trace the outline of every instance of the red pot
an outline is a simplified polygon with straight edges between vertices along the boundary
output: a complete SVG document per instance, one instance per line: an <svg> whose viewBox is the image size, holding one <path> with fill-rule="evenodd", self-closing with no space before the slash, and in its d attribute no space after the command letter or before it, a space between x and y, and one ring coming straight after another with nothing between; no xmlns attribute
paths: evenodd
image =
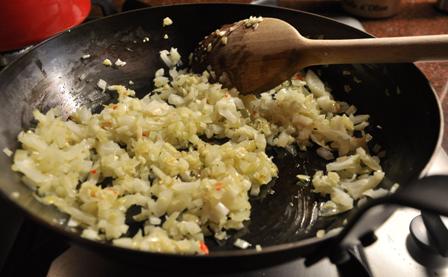
<svg viewBox="0 0 448 277"><path fill-rule="evenodd" d="M91 5L90 0L7 0L5 1L0 1L0 52L22 48L26 46L43 40L55 34L63 31L77 25L83 21L89 14Z"/></svg>

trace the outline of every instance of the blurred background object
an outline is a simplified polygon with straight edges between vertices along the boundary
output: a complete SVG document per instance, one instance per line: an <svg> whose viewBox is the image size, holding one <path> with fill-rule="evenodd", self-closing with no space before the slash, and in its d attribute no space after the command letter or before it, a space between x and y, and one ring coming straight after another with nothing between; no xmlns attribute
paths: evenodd
<svg viewBox="0 0 448 277"><path fill-rule="evenodd" d="M89 15L91 4L90 0L41 0L37 1L23 0L16 0L12 1L0 1L0 52L18 49L40 41L79 24Z"/></svg>
<svg viewBox="0 0 448 277"><path fill-rule="evenodd" d="M317 12L337 8L339 8L340 4L340 0L302 0L277 0L278 5L284 7L300 9L304 10Z"/></svg>
<svg viewBox="0 0 448 277"><path fill-rule="evenodd" d="M342 6L344 10L354 15L369 18L384 18L392 16L398 13L401 0L342 0Z"/></svg>
<svg viewBox="0 0 448 277"><path fill-rule="evenodd" d="M250 0L142 0L140 1L148 5L154 6L165 5L176 4L183 3L181 4L194 3L249 3L252 1Z"/></svg>
<svg viewBox="0 0 448 277"><path fill-rule="evenodd" d="M448 0L438 0L437 4L437 8L438 8L443 11L448 12Z"/></svg>

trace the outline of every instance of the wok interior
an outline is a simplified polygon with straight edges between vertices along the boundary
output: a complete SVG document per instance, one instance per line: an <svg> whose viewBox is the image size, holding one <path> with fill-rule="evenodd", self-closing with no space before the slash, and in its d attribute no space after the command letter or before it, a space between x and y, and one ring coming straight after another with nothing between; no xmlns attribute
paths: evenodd
<svg viewBox="0 0 448 277"><path fill-rule="evenodd" d="M111 95L99 91L95 86L99 78L103 79L110 84L127 84L131 79L139 97L144 95L152 88L152 79L156 70L163 66L158 54L160 50L176 47L182 55L185 63L189 54L203 37L224 24L254 15L277 17L288 21L307 37L344 38L358 38L366 35L347 26L312 15L295 11L246 5L188 5L141 10L89 23L40 45L4 71L0 76L0 116L3 120L0 125L0 148L8 147L13 150L17 148L16 136L21 129L32 126L32 110L36 108L44 112L58 105L67 114L84 104L98 111L103 103L113 101ZM440 130L440 115L436 99L423 75L410 64L393 65L340 65L315 68L332 90L334 96L357 106L360 113L367 113L371 115L370 131L377 143L386 148L387 154L382 163L387 176L381 186L388 188L397 181L404 187L409 180L417 178L428 162L437 144ZM277 193L252 200L253 209L251 219L246 228L234 234L254 244L268 246L314 237L316 229L326 229L338 226L352 213L331 217L318 217L316 195L310 192L310 187L297 185L295 175L301 173L312 175L315 170L324 168L324 161L311 151L300 152L296 158L279 149L271 149L269 154L273 154L281 174L272 187ZM14 191L20 192L20 198L14 201L35 218L55 226L57 221L65 216L53 208L39 203L19 180L19 176L10 170L11 159L0 154L0 189L7 197ZM127 65L118 69L102 66L101 61L106 58L125 60ZM171 26L162 29L162 18L170 16L175 23ZM210 246L217 249L234 249L231 243L219 246L214 241ZM85 54L90 54L92 58L84 60L79 58ZM343 92L346 85L352 87L349 93ZM144 37L150 37L149 43L141 42ZM162 38L165 33L170 37L166 40ZM345 75L342 71L349 71L352 75ZM355 82L354 75L361 83Z"/></svg>

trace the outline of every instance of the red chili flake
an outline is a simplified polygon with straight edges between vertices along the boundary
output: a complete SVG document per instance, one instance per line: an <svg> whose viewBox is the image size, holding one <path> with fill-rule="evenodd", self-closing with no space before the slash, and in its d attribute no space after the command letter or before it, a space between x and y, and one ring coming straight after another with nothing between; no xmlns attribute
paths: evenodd
<svg viewBox="0 0 448 277"><path fill-rule="evenodd" d="M112 126L112 122L108 121L103 122L101 125L103 128L111 127Z"/></svg>
<svg viewBox="0 0 448 277"><path fill-rule="evenodd" d="M92 174L96 174L97 173L96 169L91 169L93 170L90 170L91 175Z"/></svg>
<svg viewBox="0 0 448 277"><path fill-rule="evenodd" d="M116 196L118 195L118 193L115 189L111 188L107 188L107 191L109 191Z"/></svg>
<svg viewBox="0 0 448 277"><path fill-rule="evenodd" d="M209 250L207 246L204 241L200 241L200 248L201 252L205 254L206 255L210 254L209 253Z"/></svg>
<svg viewBox="0 0 448 277"><path fill-rule="evenodd" d="M112 106L113 111L114 109L115 111L118 107L118 105L114 104Z"/></svg>
<svg viewBox="0 0 448 277"><path fill-rule="evenodd" d="M224 186L223 183L219 182L218 181L215 185L215 187L216 191L220 191L223 187Z"/></svg>
<svg viewBox="0 0 448 277"><path fill-rule="evenodd" d="M149 131L143 131L142 134L142 136L147 137L149 136Z"/></svg>
<svg viewBox="0 0 448 277"><path fill-rule="evenodd" d="M303 77L298 73L296 73L293 78L295 80L303 80Z"/></svg>

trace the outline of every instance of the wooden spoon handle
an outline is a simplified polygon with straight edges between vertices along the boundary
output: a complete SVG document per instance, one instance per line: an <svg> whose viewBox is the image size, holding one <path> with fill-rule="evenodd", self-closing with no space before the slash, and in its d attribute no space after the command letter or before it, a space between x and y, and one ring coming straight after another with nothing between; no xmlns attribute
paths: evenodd
<svg viewBox="0 0 448 277"><path fill-rule="evenodd" d="M305 48L307 60L307 65L334 64L363 63L385 63L412 62L422 60L441 60L448 59L448 35L431 35L429 36L399 37L385 38L334 40L317 40L305 39Z"/></svg>

